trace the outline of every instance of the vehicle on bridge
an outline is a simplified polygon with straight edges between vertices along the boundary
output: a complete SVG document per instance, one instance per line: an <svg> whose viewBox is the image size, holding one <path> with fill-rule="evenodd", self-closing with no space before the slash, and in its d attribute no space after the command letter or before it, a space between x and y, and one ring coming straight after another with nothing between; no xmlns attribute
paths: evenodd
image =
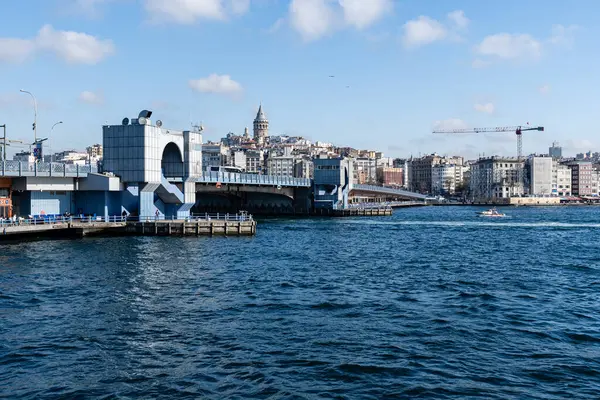
<svg viewBox="0 0 600 400"><path fill-rule="evenodd" d="M244 173L244 171L242 168L231 166L212 166L209 168L209 172L220 172L239 173Z"/></svg>

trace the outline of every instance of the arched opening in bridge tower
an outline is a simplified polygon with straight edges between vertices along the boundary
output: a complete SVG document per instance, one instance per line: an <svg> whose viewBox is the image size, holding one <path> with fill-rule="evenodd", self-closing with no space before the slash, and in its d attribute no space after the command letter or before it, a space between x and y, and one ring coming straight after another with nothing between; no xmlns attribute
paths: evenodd
<svg viewBox="0 0 600 400"><path fill-rule="evenodd" d="M182 156L178 146L175 143L171 142L166 145L166 146L163 152L162 157L161 164L161 168L163 175L167 178L183 178L184 172L184 166Z"/></svg>

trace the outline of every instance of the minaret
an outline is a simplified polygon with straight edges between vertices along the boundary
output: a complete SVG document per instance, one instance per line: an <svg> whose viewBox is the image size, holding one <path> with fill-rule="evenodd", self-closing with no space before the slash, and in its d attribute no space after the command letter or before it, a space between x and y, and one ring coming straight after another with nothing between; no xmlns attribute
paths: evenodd
<svg viewBox="0 0 600 400"><path fill-rule="evenodd" d="M245 140L249 140L250 138L249 134L249 130L248 127L245 127L244 131L244 135L243 136Z"/></svg>
<svg viewBox="0 0 600 400"><path fill-rule="evenodd" d="M261 103L258 110L257 115L253 123L254 139L257 145L261 146L265 144L266 139L268 136L268 127L269 123L262 109L262 103Z"/></svg>

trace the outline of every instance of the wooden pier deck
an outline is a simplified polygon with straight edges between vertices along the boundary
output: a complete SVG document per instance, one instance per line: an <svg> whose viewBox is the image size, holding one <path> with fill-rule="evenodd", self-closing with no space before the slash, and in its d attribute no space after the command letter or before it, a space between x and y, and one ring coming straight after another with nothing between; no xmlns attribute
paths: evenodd
<svg viewBox="0 0 600 400"><path fill-rule="evenodd" d="M111 217L108 221L87 219L77 220L42 221L30 220L20 221L16 223L0 223L0 242L13 242L42 239L79 238L90 236L209 236L217 235L236 236L251 236L256 234L256 221L250 216L241 217L232 215L223 216L222 218L193 218L182 220L153 220L149 219L133 221L122 219L118 217Z"/></svg>

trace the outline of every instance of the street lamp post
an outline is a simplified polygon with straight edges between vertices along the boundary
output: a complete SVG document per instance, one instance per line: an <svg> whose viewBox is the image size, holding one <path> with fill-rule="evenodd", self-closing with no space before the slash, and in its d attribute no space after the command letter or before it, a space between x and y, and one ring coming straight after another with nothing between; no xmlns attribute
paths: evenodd
<svg viewBox="0 0 600 400"><path fill-rule="evenodd" d="M6 133L6 125L4 124L2 125L0 125L1 128L3 128L3 138L2 149L2 160L5 161L6 161L6 140L7 142Z"/></svg>
<svg viewBox="0 0 600 400"><path fill-rule="evenodd" d="M54 123L51 129L50 133L50 137L52 137L52 132L55 126L59 124L62 124L63 122L64 121L59 121L55 123ZM52 163L52 154L50 154L50 163Z"/></svg>
<svg viewBox="0 0 600 400"><path fill-rule="evenodd" d="M34 132L34 143L37 142L37 104L35 96L30 92L22 89L21 88L20 92L29 94L32 98L34 103L34 124L33 128Z"/></svg>

